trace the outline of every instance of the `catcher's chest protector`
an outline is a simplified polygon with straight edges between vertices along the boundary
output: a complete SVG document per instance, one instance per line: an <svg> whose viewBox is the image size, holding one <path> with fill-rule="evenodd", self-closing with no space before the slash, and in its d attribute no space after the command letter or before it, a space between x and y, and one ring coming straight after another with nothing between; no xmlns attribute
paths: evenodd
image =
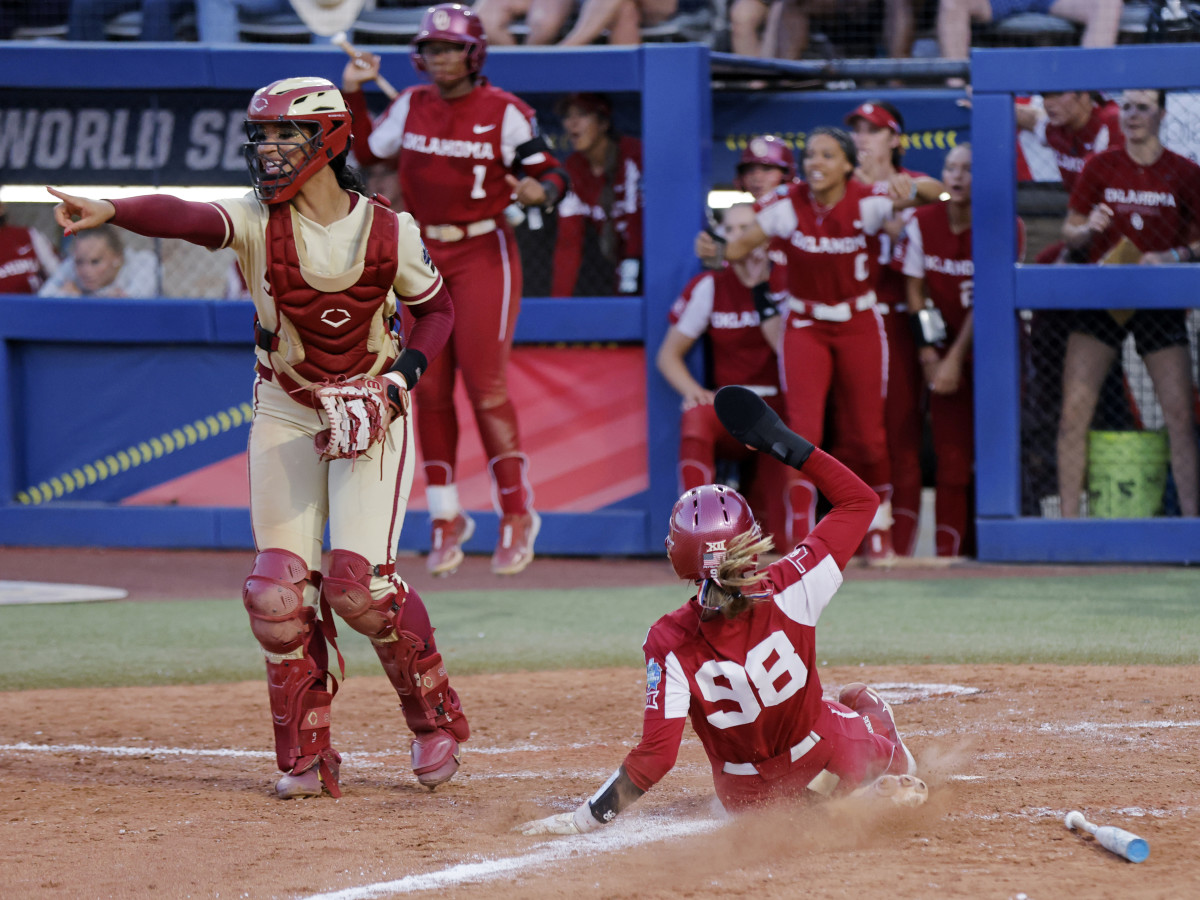
<svg viewBox="0 0 1200 900"><path fill-rule="evenodd" d="M312 383L334 380L340 375L353 376L367 373L376 361L380 347L368 349L368 338L395 278L397 270L398 221L395 215L380 205L372 203L372 219L362 258L362 269L356 281L336 291L323 290L309 283L302 268L293 227L290 203L271 207L266 233L268 266L267 277L279 319L290 320L303 341L304 359L295 365L295 372ZM353 269L341 276L321 276L326 283L345 279L353 274Z"/></svg>

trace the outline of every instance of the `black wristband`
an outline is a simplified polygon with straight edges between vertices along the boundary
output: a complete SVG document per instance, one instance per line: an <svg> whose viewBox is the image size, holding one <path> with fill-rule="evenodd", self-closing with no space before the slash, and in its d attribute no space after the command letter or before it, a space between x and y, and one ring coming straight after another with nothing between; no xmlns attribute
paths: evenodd
<svg viewBox="0 0 1200 900"><path fill-rule="evenodd" d="M759 315L760 324L780 315L778 307L769 299L767 282L761 282L751 289L755 307Z"/></svg>
<svg viewBox="0 0 1200 900"><path fill-rule="evenodd" d="M597 822L608 823L622 811L642 796L645 792L636 786L629 777L623 764L589 800L589 807L593 817Z"/></svg>
<svg viewBox="0 0 1200 900"><path fill-rule="evenodd" d="M409 390L413 390L421 376L428 366L428 360L422 352L411 348L403 348L390 371L397 372L403 376Z"/></svg>
<svg viewBox="0 0 1200 900"><path fill-rule="evenodd" d="M913 336L916 348L919 350L932 344L926 339L922 325L916 314L910 313L907 314L909 326Z"/></svg>

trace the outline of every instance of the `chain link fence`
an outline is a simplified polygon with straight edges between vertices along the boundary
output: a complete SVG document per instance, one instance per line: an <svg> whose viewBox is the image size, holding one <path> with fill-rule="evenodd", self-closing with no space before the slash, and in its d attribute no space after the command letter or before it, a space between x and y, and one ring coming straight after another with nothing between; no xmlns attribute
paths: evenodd
<svg viewBox="0 0 1200 900"><path fill-rule="evenodd" d="M1040 517L1197 515L1197 442L1200 309L1023 310L1022 315L1022 514ZM1052 93L1017 106L1025 181L1018 188L1018 209L1027 227L1026 264L1087 266L1119 264L1194 265L1200 245L1200 95L1146 89L1108 97L1080 92Z"/></svg>

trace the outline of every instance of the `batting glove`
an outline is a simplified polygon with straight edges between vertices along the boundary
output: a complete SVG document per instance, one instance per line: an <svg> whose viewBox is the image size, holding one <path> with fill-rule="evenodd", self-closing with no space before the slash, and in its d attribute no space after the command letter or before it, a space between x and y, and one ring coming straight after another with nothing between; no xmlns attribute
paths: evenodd
<svg viewBox="0 0 1200 900"><path fill-rule="evenodd" d="M588 803L585 802L573 812L560 814L522 824L514 829L527 836L548 835L571 835L587 833L599 828L603 824L595 819Z"/></svg>

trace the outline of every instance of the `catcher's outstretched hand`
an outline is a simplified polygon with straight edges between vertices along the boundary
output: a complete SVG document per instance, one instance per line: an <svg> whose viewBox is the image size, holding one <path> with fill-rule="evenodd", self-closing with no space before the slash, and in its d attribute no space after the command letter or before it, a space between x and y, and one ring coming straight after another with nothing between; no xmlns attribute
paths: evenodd
<svg viewBox="0 0 1200 900"><path fill-rule="evenodd" d="M115 215L115 208L109 200L96 200L67 194L56 189L47 186L47 191L61 201L54 208L55 222L64 229L64 234L69 235L104 224Z"/></svg>
<svg viewBox="0 0 1200 900"><path fill-rule="evenodd" d="M768 454L798 470L808 458L814 448L810 442L790 430L758 394L743 386L726 386L717 391L714 401L715 411L722 424L734 438L755 449Z"/></svg>

